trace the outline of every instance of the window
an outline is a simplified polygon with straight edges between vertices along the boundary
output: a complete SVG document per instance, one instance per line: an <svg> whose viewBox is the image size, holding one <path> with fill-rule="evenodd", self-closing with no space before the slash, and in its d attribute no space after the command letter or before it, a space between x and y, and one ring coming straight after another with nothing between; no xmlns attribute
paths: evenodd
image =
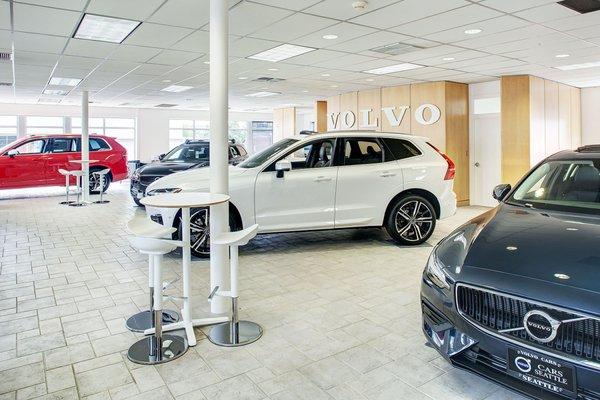
<svg viewBox="0 0 600 400"><path fill-rule="evenodd" d="M399 160L411 157L420 155L421 153L416 147L415 145L408 141L399 139L383 138L382 141L384 142L387 149L385 161Z"/></svg>
<svg viewBox="0 0 600 400"><path fill-rule="evenodd" d="M383 162L383 153L379 144L376 140L347 138L345 139L344 154L344 165L353 165L362 164L379 163Z"/></svg>
<svg viewBox="0 0 600 400"><path fill-rule="evenodd" d="M54 117L26 116L26 135L43 134L60 134L64 133L64 117Z"/></svg>
<svg viewBox="0 0 600 400"><path fill-rule="evenodd" d="M210 136L210 121L192 120L169 120L169 144L171 149L183 143L187 140L202 139L208 139Z"/></svg>
<svg viewBox="0 0 600 400"><path fill-rule="evenodd" d="M13 142L17 139L18 133L18 122L17 116L0 116L0 148L1 148Z"/></svg>
<svg viewBox="0 0 600 400"><path fill-rule="evenodd" d="M106 141L102 139L96 138L90 138L89 141L89 151L109 150L111 148L110 147ZM74 140L76 140L76 151L80 152L81 150L81 142L80 137Z"/></svg>
<svg viewBox="0 0 600 400"><path fill-rule="evenodd" d="M133 118L90 118L88 130L90 134L106 135L115 138L117 142L127 150L128 158L133 159L137 158L136 143L136 120ZM81 118L71 118L73 133L81 133ZM90 150L96 150L110 147L103 141L99 145L100 147L93 149L90 141Z"/></svg>
<svg viewBox="0 0 600 400"><path fill-rule="evenodd" d="M228 134L230 139L234 139L236 143L244 144L244 145L248 143L249 129L249 122L245 121L233 121L229 123L229 130Z"/></svg>
<svg viewBox="0 0 600 400"><path fill-rule="evenodd" d="M276 161L283 160L287 160L291 162L293 170L309 168L321 168L333 166L334 139L323 139L314 141L302 147L296 148L282 156ZM274 162L265 169L264 172L274 171L276 162ZM305 154L301 157L297 156L299 149ZM283 141L277 142L282 143Z"/></svg>
<svg viewBox="0 0 600 400"><path fill-rule="evenodd" d="M251 126L251 135L247 148L251 153L255 153L259 152L268 147L272 144L273 136L273 123L270 121L252 121Z"/></svg>
<svg viewBox="0 0 600 400"><path fill-rule="evenodd" d="M38 154L43 152L45 143L45 140L41 139L33 140L23 143L15 149L21 154Z"/></svg>
<svg viewBox="0 0 600 400"><path fill-rule="evenodd" d="M73 139L69 138L54 138L52 141L52 152L55 153L73 152L76 151L75 146Z"/></svg>

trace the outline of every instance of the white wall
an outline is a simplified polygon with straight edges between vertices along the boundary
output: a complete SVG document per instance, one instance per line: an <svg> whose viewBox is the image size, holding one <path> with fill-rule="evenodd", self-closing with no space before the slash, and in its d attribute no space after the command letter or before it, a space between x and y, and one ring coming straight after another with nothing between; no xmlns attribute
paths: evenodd
<svg viewBox="0 0 600 400"><path fill-rule="evenodd" d="M592 88L585 88L581 89L581 102L582 124L582 145L595 144L600 144L600 87L594 87Z"/></svg>
<svg viewBox="0 0 600 400"><path fill-rule="evenodd" d="M89 117L114 117L137 118L137 148L138 158L143 161L149 161L154 157L169 150L169 119L192 119L209 120L209 111L192 111L182 110L130 108L120 107L103 107L90 105ZM82 108L76 106L1 103L0 108L0 115L50 116L80 117ZM272 121L272 113L258 113L230 112L229 119L237 121L251 121L255 120Z"/></svg>

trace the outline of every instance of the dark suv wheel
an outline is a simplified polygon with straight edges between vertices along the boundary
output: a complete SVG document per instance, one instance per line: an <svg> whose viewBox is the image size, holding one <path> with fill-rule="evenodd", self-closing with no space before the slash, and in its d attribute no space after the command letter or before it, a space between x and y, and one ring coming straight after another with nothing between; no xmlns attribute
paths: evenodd
<svg viewBox="0 0 600 400"><path fill-rule="evenodd" d="M386 230L395 241L404 245L416 245L421 244L427 240L432 234L435 228L436 222L436 214L434 208L429 201L420 196L414 195L409 195L404 197L399 198L392 207L386 220L385 225Z"/></svg>
<svg viewBox="0 0 600 400"><path fill-rule="evenodd" d="M94 171L98 171L104 168L91 168L89 178L89 188L90 194L100 194L100 180L98 175L93 174ZM106 192L111 182L111 174L109 173L104 176L104 184L101 192Z"/></svg>
<svg viewBox="0 0 600 400"><path fill-rule="evenodd" d="M210 238L209 215L208 208L195 208L190 210L190 223L191 229L190 236L191 252L192 256L202 258L209 258L210 254ZM230 208L229 217L230 230L234 231L242 229ZM181 241L182 235L182 226L181 221L179 221L178 230L178 236Z"/></svg>

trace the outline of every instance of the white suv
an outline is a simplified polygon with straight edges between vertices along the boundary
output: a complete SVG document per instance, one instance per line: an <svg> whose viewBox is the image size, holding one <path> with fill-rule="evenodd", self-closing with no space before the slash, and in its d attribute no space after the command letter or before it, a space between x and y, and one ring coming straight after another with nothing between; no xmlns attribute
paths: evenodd
<svg viewBox="0 0 600 400"><path fill-rule="evenodd" d="M260 233L266 233L364 227L384 227L395 241L402 244L414 245L422 243L430 237L436 225L436 220L453 215L456 210L456 197L453 191L454 163L422 137L392 133L350 132L336 132L314 135L303 138L286 138L229 169L230 189L230 228L235 230L257 223ZM172 174L155 181L147 188L146 195L170 192L209 191L209 168L199 168ZM191 213L192 223L191 242L193 255L201 257L209 254L208 218L206 209L193 209ZM152 219L165 225L180 228L180 210L145 207Z"/></svg>

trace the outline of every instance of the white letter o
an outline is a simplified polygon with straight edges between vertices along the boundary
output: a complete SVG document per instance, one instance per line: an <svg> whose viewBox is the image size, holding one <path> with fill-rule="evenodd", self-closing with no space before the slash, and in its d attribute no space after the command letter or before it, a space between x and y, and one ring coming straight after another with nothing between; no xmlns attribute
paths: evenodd
<svg viewBox="0 0 600 400"><path fill-rule="evenodd" d="M441 112L439 108L432 104L423 104L416 109L414 115L417 122L423 125L431 125L435 123L439 120L441 116ZM427 121L426 119L425 121L424 114L425 109L429 109L431 114Z"/></svg>
<svg viewBox="0 0 600 400"><path fill-rule="evenodd" d="M351 111L345 111L343 121L346 128L350 128L353 127L356 122L356 115ZM349 115L350 117L350 122L349 119Z"/></svg>

